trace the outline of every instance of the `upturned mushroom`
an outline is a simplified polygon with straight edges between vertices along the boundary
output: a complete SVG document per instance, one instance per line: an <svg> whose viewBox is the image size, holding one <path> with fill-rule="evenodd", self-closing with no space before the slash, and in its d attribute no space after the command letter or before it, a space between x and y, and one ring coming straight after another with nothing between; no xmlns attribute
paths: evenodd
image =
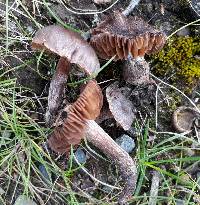
<svg viewBox="0 0 200 205"><path fill-rule="evenodd" d="M46 50L53 53L57 54L61 57L57 66L57 68L50 85L48 100L48 108L46 114L46 121L48 125L51 125L54 120L53 117L56 116L57 111L62 101L62 96L64 92L64 86L67 80L67 76L71 68L70 64L76 64L81 68L89 75L91 75L97 71L100 67L99 61L94 50L79 34L68 29L65 29L59 26L55 25L51 25L41 29L41 30L37 31L32 41L32 48L35 49Z"/></svg>
<svg viewBox="0 0 200 205"><path fill-rule="evenodd" d="M105 59L109 59L116 55L115 60L119 60L127 59L130 54L131 54L133 58L142 57L146 54L150 54L154 53L158 51L162 48L164 44L166 39L165 34L155 29L147 23L142 19L138 17L133 17L131 16L127 17L123 14L117 11L108 17L95 28L91 30L91 36L90 42L93 47L97 53L99 57Z"/></svg>
<svg viewBox="0 0 200 205"><path fill-rule="evenodd" d="M138 2L132 1L129 6L124 12L115 11L112 15L108 15L105 20L100 23L96 28L91 29L91 34L90 43L97 53L100 58L105 59L109 59L114 56L114 61L120 60L124 61L123 70L123 77L126 82L132 85L139 85L153 83L149 76L150 70L149 65L144 58L145 54L149 55L158 52L164 46L166 39L166 35L162 32L155 29L142 19L138 17L131 16L127 17L129 13L134 7ZM127 104L131 104L127 98L120 92L120 88L114 86L111 93L109 90L109 86L106 91L107 95L107 100L109 104L109 107L116 121L121 125L123 129L128 130L131 126L134 119L134 114L131 108L128 110L123 108L123 103L121 103L122 97ZM129 115L129 120L124 116ZM115 95L115 98L111 97Z"/></svg>
<svg viewBox="0 0 200 205"><path fill-rule="evenodd" d="M102 106L102 95L101 90L97 84L95 80L90 80L83 91L80 96L75 103L65 108L65 111L67 111L67 116L64 120L60 126L56 127L52 133L49 138L48 143L53 150L57 152L62 153L69 152L71 145L76 145L80 143L81 139L85 136L88 141L101 150L104 154L110 158L118 165L125 184L124 188L119 198L119 204L125 204L132 194L136 186L137 178L137 173L136 162L103 130L94 120L100 113L100 110Z"/></svg>
<svg viewBox="0 0 200 205"><path fill-rule="evenodd" d="M100 88L96 82L95 80L89 80L85 88L78 99L77 98L76 102L71 105L66 107L65 111L67 112L67 116L64 120L61 126L55 128L53 132L50 136L48 142L50 146L55 152L64 153L69 151L71 147L71 145L75 145L79 144L82 138L84 137L85 133L86 124L86 120L94 120L99 116L100 112L103 102L103 96Z"/></svg>
<svg viewBox="0 0 200 205"><path fill-rule="evenodd" d="M113 14L109 16L95 28L91 30L91 36L90 43L97 53L100 58L105 59L109 59L115 55L115 60L126 60L126 63L124 67L124 77L126 81L132 84L139 84L149 82L149 67L147 63L144 59L144 54L152 54L158 52L164 46L166 39L166 35L162 32L155 29L147 23L142 19L138 17L126 16L118 11Z"/></svg>

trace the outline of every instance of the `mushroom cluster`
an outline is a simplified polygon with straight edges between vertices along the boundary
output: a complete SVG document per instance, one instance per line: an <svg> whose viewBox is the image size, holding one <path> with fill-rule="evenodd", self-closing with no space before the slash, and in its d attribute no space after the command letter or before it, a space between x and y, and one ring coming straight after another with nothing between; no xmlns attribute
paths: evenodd
<svg viewBox="0 0 200 205"><path fill-rule="evenodd" d="M100 113L103 101L102 92L100 88L95 80L89 80L85 86L78 99L71 105L67 105L64 110L66 111L67 115L63 121L57 125L49 136L48 143L51 149L60 153L68 153L70 146L79 144L82 138L84 137L103 152L107 156L111 158L119 167L125 183L124 188L119 198L119 203L124 204L131 195L136 186L137 173L136 164L134 160L94 121ZM40 49L52 52L60 56L60 58L54 75L50 85L48 100L48 106L46 116L47 125L52 125L55 119L63 100L63 95L68 75L70 71L70 64L72 63L76 64L84 70L90 78L97 72L100 67L99 61L93 48L78 34L72 31L62 28L61 26L48 26L38 31L33 39L32 46L35 49Z"/></svg>

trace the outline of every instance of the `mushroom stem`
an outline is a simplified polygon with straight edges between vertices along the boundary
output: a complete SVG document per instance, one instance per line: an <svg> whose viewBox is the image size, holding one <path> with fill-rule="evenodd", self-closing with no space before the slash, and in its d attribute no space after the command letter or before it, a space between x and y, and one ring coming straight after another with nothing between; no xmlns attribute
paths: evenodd
<svg viewBox="0 0 200 205"><path fill-rule="evenodd" d="M59 107L61 104L63 100L63 96L64 92L65 84L67 80L69 71L70 71L70 64L68 60L66 58L62 57L59 60L56 70L56 71L51 81L49 91L48 100L48 104L47 111L45 115L45 120L47 125L50 126L51 126L54 121L55 118Z"/></svg>
<svg viewBox="0 0 200 205"><path fill-rule="evenodd" d="M128 6L122 13L126 16L127 16L132 12L136 5L137 6L139 4L140 0L131 0Z"/></svg>
<svg viewBox="0 0 200 205"><path fill-rule="evenodd" d="M133 85L137 85L144 84L152 83L152 82L149 77L150 72L150 68L149 65L143 57L139 57L135 59L129 59L126 61L125 62L123 69L123 77L125 81Z"/></svg>
<svg viewBox="0 0 200 205"><path fill-rule="evenodd" d="M128 153L123 150L103 129L94 121L92 120L88 120L87 123L86 135L86 139L99 149L107 156L113 160L119 167L123 178L125 182L125 186L118 200L119 204L126 204L127 200L131 197L135 189L137 180L137 173L136 162L130 157Z"/></svg>

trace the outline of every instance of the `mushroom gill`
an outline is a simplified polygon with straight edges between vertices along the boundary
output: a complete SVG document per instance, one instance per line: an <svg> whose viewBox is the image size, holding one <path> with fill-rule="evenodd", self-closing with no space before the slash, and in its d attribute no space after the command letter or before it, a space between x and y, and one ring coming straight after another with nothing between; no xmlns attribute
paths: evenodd
<svg viewBox="0 0 200 205"><path fill-rule="evenodd" d="M90 43L93 47L99 56L104 59L108 59L116 55L115 61L121 59L127 59L128 55L131 54L133 58L141 57L147 54L151 54L156 52L161 49L164 45L166 38L165 34L155 29L147 23L142 19L138 17L133 17L131 16L127 17L123 14L118 11L111 15L113 16L109 16L95 28L91 30L91 36Z"/></svg>
<svg viewBox="0 0 200 205"><path fill-rule="evenodd" d="M85 133L86 121L89 120L94 120L100 113L101 108L102 106L103 98L101 90L95 80L90 80L87 84L83 91L80 95L76 102L66 108L67 112L67 118L65 118L61 126L60 127L56 127L53 132L50 136L48 140L48 143L52 150L62 153L67 152L70 150L70 146L73 145L79 144Z"/></svg>

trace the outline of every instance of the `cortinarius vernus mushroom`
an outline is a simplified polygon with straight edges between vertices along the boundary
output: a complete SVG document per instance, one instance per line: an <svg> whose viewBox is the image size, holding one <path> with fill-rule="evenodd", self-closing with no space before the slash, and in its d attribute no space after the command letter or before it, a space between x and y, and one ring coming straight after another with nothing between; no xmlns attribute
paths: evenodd
<svg viewBox="0 0 200 205"><path fill-rule="evenodd" d="M138 17L133 17L131 16L127 17L122 13L121 14L118 10L108 17L95 28L91 30L91 36L90 42L93 47L99 56L104 59L109 59L116 55L115 60L121 59L127 59L130 53L133 58L142 57L146 54L151 54L156 52L160 50L163 46L166 40L165 34L155 29L147 23L142 19Z"/></svg>
<svg viewBox="0 0 200 205"><path fill-rule="evenodd" d="M53 121L52 117L56 115L58 109L62 101L62 95L64 91L64 85L65 85L70 68L70 63L76 64L80 67L89 75L91 75L97 71L100 67L99 61L92 47L82 38L80 34L64 28L55 25L51 25L43 28L36 32L35 36L32 41L32 48L37 49L43 49L54 53L60 56L61 58L58 64L57 69L54 76L50 86L49 92L48 103L48 109L46 113L46 120L47 124L51 125Z"/></svg>
<svg viewBox="0 0 200 205"><path fill-rule="evenodd" d="M136 162L130 157L128 153L123 150L98 124L90 119L95 119L99 115L102 104L102 94L100 89L94 80L90 80L86 86L84 90L76 102L72 105L67 107L67 118L65 119L60 127L56 127L49 139L48 142L50 146L54 151L62 153L68 151L69 151L71 143L74 145L80 143L81 138L85 135L87 140L100 149L104 154L112 159L119 167L123 178L125 182L125 186L119 198L119 204L125 204L132 194L135 189L136 185L137 177L137 173Z"/></svg>
<svg viewBox="0 0 200 205"><path fill-rule="evenodd" d="M200 119L200 113L194 108L183 106L180 107L179 106L173 114L172 120L174 128L179 132L181 133L183 132L187 132L191 131L193 126L194 126L194 122L196 119Z"/></svg>
<svg viewBox="0 0 200 205"><path fill-rule="evenodd" d="M61 126L62 127L56 127L50 137L48 141L48 142L50 146L54 151L62 153L67 152L70 150L70 145L74 145L79 144L81 140L84 136L86 124L86 120L93 120L97 118L100 113L103 101L103 98L101 90L95 80L90 80L81 94L77 101L70 106L67 107L67 116L64 120Z"/></svg>

